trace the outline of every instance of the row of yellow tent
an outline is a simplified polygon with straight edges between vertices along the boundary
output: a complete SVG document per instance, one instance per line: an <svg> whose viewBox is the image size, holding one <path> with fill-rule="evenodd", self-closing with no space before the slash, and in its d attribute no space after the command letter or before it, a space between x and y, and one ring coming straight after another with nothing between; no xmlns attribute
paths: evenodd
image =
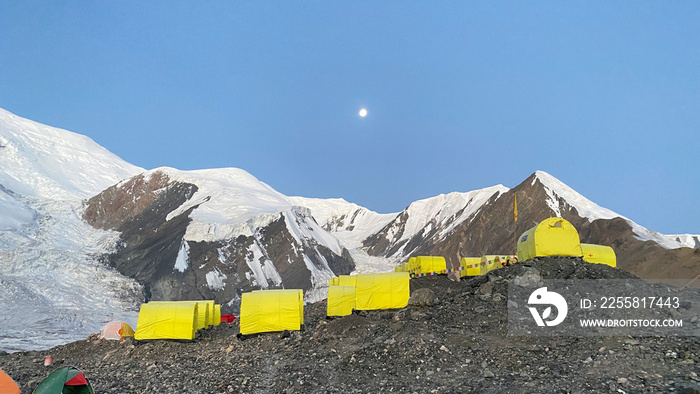
<svg viewBox="0 0 700 394"><path fill-rule="evenodd" d="M567 256L582 257L586 262L609 265L616 268L616 256L614 250L608 246L580 243L579 234L573 225L564 219L555 217L546 219L523 233L519 238L517 244L517 255L486 255L479 257L462 257L459 267L447 268L446 258L439 256L422 256L412 257L395 268L393 272L407 272L413 277L459 272L459 277L483 275L492 270L520 261L543 256Z"/></svg>
<svg viewBox="0 0 700 394"><path fill-rule="evenodd" d="M169 339L193 340L198 329L208 328L213 325L219 325L221 318L221 305L217 304L212 300L200 300L196 301L152 301L141 305L137 323L137 328L134 336L136 340Z"/></svg>
<svg viewBox="0 0 700 394"><path fill-rule="evenodd" d="M447 268L445 257L437 256L425 256L411 257L408 262L405 262L395 268L393 272L407 272L413 277L419 277L432 275L447 274L454 272L459 272L459 277L483 275L490 271L517 262L516 256L502 255L485 255L480 257L463 257L460 261L459 267L451 268Z"/></svg>
<svg viewBox="0 0 700 394"><path fill-rule="evenodd" d="M351 314L353 310L397 309L407 306L410 295L409 278L408 273L381 273L377 274L343 275L329 279L327 316L343 316ZM299 330L303 324L303 291L298 289L286 290L258 290L242 294L240 312L240 334L247 335L265 332L272 332L288 330Z"/></svg>
<svg viewBox="0 0 700 394"><path fill-rule="evenodd" d="M353 275L343 275L329 279L327 303L327 316L345 316L351 314L353 310L365 310L396 309L406 307L410 296L409 274L405 272L396 272L392 273L363 274Z"/></svg>

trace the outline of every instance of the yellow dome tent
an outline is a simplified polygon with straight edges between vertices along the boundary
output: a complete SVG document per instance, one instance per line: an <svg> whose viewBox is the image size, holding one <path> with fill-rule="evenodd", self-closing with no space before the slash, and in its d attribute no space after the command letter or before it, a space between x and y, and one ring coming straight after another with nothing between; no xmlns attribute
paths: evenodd
<svg viewBox="0 0 700 394"><path fill-rule="evenodd" d="M582 257L582 252L578 232L572 224L566 220L561 218L554 217L546 219L537 225L526 231L519 238L517 244L517 257L520 262L539 256L556 256L554 255Z"/></svg>
<svg viewBox="0 0 700 394"><path fill-rule="evenodd" d="M149 302L141 305L135 335L135 340L168 339L178 339L193 340L197 331L198 319L198 304L195 302Z"/></svg>
<svg viewBox="0 0 700 394"><path fill-rule="evenodd" d="M332 286L328 288L327 309L327 316L345 316L350 315L355 307L355 286Z"/></svg>
<svg viewBox="0 0 700 394"><path fill-rule="evenodd" d="M259 290L242 294L241 298L240 317L240 333L245 335L263 332L269 332L289 330L299 330L303 324L303 290L294 289L292 290Z"/></svg>
<svg viewBox="0 0 700 394"><path fill-rule="evenodd" d="M402 308L407 306L410 295L410 290L409 283L410 277L408 273L392 273L366 274L355 275L356 279L356 290L355 309L360 310L393 309Z"/></svg>
<svg viewBox="0 0 700 394"><path fill-rule="evenodd" d="M600 264L604 264L612 267L616 267L616 255L614 251L611 247L607 246L592 244L588 244L582 243L581 247L583 255L583 260L592 263Z"/></svg>

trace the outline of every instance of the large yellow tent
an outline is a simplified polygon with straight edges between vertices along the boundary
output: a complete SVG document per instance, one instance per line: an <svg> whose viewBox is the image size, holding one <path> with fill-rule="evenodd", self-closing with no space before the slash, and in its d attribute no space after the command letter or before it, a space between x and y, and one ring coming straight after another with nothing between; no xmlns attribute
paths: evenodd
<svg viewBox="0 0 700 394"><path fill-rule="evenodd" d="M517 245L517 257L520 262L539 256L571 256L582 257L582 252L578 232L572 224L566 220L561 218L554 217L546 219L522 234L518 240Z"/></svg>
<svg viewBox="0 0 700 394"><path fill-rule="evenodd" d="M477 276L485 274L486 271L482 272L482 266L480 257L463 257L460 261L460 266L464 269L460 272L462 277L467 276Z"/></svg>
<svg viewBox="0 0 700 394"><path fill-rule="evenodd" d="M213 325L214 315L214 300L186 300L184 301L154 301L148 302L153 304L164 303L189 303L193 303L198 304L198 316L196 330L207 328L211 325Z"/></svg>
<svg viewBox="0 0 700 394"><path fill-rule="evenodd" d="M614 251L611 247L607 246L592 244L588 244L582 243L581 247L583 255L583 260L591 263L604 264L612 267L616 267L616 255Z"/></svg>
<svg viewBox="0 0 700 394"><path fill-rule="evenodd" d="M427 274L430 273L444 273L446 270L446 262L444 257L438 256L416 256L417 273Z"/></svg>
<svg viewBox="0 0 700 394"><path fill-rule="evenodd" d="M268 332L290 330L299 330L303 324L303 290L294 289L292 290L260 290L242 294L240 312L240 333L244 335L263 332Z"/></svg>
<svg viewBox="0 0 700 394"><path fill-rule="evenodd" d="M350 315L355 307L355 286L332 286L328 288L327 309L327 316L343 316Z"/></svg>
<svg viewBox="0 0 700 394"><path fill-rule="evenodd" d="M141 305L135 335L135 340L166 339L185 339L190 340L194 339L198 323L198 303L174 302L149 302Z"/></svg>
<svg viewBox="0 0 700 394"><path fill-rule="evenodd" d="M408 270L407 272L411 273L415 273L415 272L417 268L416 258L414 257L410 257L408 263Z"/></svg>
<svg viewBox="0 0 700 394"><path fill-rule="evenodd" d="M329 280L329 286L338 286L339 284L339 278L337 277L331 277Z"/></svg>
<svg viewBox="0 0 700 394"><path fill-rule="evenodd" d="M410 289L409 285L410 275L407 273L392 273L366 274L356 275L356 290L355 309L360 310L393 309L402 308L407 306L410 295Z"/></svg>
<svg viewBox="0 0 700 394"><path fill-rule="evenodd" d="M355 286L356 282L356 275L340 275L338 278L338 286Z"/></svg>

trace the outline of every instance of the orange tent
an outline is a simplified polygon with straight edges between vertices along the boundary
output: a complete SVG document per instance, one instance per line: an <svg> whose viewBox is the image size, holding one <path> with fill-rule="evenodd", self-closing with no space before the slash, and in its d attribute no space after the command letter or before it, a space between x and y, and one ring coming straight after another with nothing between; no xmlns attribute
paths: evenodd
<svg viewBox="0 0 700 394"><path fill-rule="evenodd" d="M119 321L111 321L104 325L100 330L100 339L118 340L122 341L126 337L134 337L134 330L126 323Z"/></svg>
<svg viewBox="0 0 700 394"><path fill-rule="evenodd" d="M0 370L0 394L20 394L20 390L18 386L11 377L4 372L5 371Z"/></svg>

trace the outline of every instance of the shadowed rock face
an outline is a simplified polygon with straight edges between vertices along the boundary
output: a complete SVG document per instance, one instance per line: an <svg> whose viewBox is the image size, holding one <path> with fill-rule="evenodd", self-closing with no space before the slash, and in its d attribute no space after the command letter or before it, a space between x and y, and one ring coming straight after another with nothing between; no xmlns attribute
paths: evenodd
<svg viewBox="0 0 700 394"><path fill-rule="evenodd" d="M307 291L313 287L312 269L322 271L330 269L335 275L348 274L354 269L354 263L346 249L341 256L307 238L302 246L289 232L283 214L266 226L256 229L253 235L212 242L183 241L190 220L189 215L197 206L167 220L168 214L190 199L199 190L195 184L171 181L163 172L155 172L149 178L141 175L111 187L88 201L84 219L94 227L115 230L121 233L117 251L102 258L121 273L144 283L146 300L212 299L223 305L224 312L237 312L241 293L262 288L299 288ZM174 267L179 258L186 267Z"/></svg>
<svg viewBox="0 0 700 394"><path fill-rule="evenodd" d="M534 173L518 186L499 196L494 196L477 212L440 240L432 238L438 229L411 239L411 256L426 255L445 256L449 267L455 267L461 257L476 257L485 254L516 254L517 237L543 220L556 215L547 203L548 196L543 185ZM683 248L668 250L651 241L641 241L635 236L629 223L622 218L600 219L591 222L580 216L576 209L560 198L558 202L562 217L572 223L579 232L581 242L608 245L615 250L619 267L643 278L654 279L692 279L700 274L700 249ZM390 256L407 260L409 256L394 256L398 248L386 239L387 227L380 232L366 239L364 243L371 255ZM513 205L515 194L517 198L519 218L514 222ZM407 220L405 211L394 221L399 224Z"/></svg>

